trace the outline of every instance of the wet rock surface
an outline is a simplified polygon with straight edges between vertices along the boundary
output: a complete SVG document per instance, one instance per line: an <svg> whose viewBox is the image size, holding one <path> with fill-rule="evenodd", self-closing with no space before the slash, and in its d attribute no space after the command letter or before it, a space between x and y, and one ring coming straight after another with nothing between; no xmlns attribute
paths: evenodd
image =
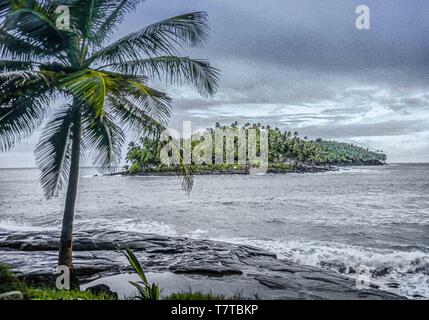
<svg viewBox="0 0 429 320"><path fill-rule="evenodd" d="M23 294L19 291L12 291L14 292L9 292L1 294L0 295L0 300L23 300Z"/></svg>
<svg viewBox="0 0 429 320"><path fill-rule="evenodd" d="M197 240L179 237L175 238L150 234L110 231L99 231L95 232L79 232L75 234L74 247L74 266L80 281L88 283L100 278L132 272L126 259L117 248L125 244L132 249L147 272L172 274L174 279L188 279L200 284L205 284L204 288L215 291L216 287L234 290L234 285L240 288L242 296L250 298L256 296L267 299L399 299L396 295L373 289L357 290L354 280L315 267L299 265L286 260L277 259L276 255L259 248L206 240ZM32 283L45 283L54 279L53 271L56 266L59 235L55 232L13 232L0 230L0 262L9 264L19 276Z"/></svg>
<svg viewBox="0 0 429 320"><path fill-rule="evenodd" d="M90 292L96 294L103 294L114 297L116 299L118 299L118 294L110 289L110 287L104 284L99 284L97 285L91 286L85 289L87 290L84 291Z"/></svg>

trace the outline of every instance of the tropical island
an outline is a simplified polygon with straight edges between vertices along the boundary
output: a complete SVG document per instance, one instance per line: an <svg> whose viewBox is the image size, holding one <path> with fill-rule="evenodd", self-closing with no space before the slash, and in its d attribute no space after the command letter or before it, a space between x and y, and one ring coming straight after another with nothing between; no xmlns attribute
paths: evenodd
<svg viewBox="0 0 429 320"><path fill-rule="evenodd" d="M233 143L234 163L217 163L215 158L214 145L216 129L235 133L240 129L248 136L249 130L256 130L256 144L260 146L260 130L265 130L268 135L268 173L313 172L321 172L334 170L339 166L384 165L388 157L381 151L374 151L348 143L319 139L311 140L306 137L300 137L298 132L285 131L258 123L254 124L247 123L240 127L238 123L234 122L230 125L223 125L216 123L215 128L208 128L197 135L201 137L210 136L210 145L213 151L212 155L197 164L193 157L189 167L192 174L248 174L253 164L249 163L248 158L245 164L240 164L238 160L238 139L236 135ZM128 163L125 167L125 173L131 175L178 175L180 171L177 165L165 164L161 159L162 148L165 146L165 142L160 141L159 136L144 136L137 142L130 142L126 159ZM190 154L194 155L200 151L200 147L204 140L193 139L189 144L191 147ZM223 150L223 159L227 158L228 147L224 145ZM179 143L184 144L183 137Z"/></svg>
<svg viewBox="0 0 429 320"><path fill-rule="evenodd" d="M127 276L118 280L136 289L131 298L146 300L227 298L233 296L235 282L251 289L244 298L254 298L253 289L257 285L257 298L308 299L394 299L399 297L371 288L361 291L356 288L356 281L319 268L304 266L282 259L263 249L214 241L100 229L87 231L74 230L75 221L82 222L81 215L75 216L82 156L87 151L94 155L94 164L102 173L110 170L121 161L121 148L130 132L157 132L152 136L144 136L139 142L130 144L127 157L129 174L173 174L180 165L166 165L161 162L161 152L164 146L155 135L163 130L171 113L172 99L168 94L151 87L151 80L165 79L172 85L193 85L198 93L205 97L215 96L220 72L207 61L183 56L179 51L182 47L199 48L208 40L209 30L206 12L191 12L152 23L115 41L110 41L118 24L143 1L84 1L70 0L67 6L58 6L58 1L0 1L1 50L0 75L0 152L8 151L45 124L35 150L36 162L45 199L52 200L66 188L62 221L56 229L44 224L45 230L26 231L0 230L0 300L34 299L39 300L97 299L106 300L119 298L104 284L108 276ZM349 144L317 139L313 141L288 131L248 123L243 127L246 134L256 129L255 147L261 153L261 132L268 131L268 172L314 172L330 170L333 165L379 165L386 161L386 155ZM179 283L188 275L198 284L227 289L225 296L208 296L203 285L201 294L180 294L183 287L171 289L171 294L161 295L161 288L147 280L145 272L166 278L165 285ZM192 174L221 173L247 173L255 165L245 156L245 164L213 164L213 158L200 164L190 162ZM210 136L217 129L239 130L238 122L228 126L216 125L216 129L206 129ZM241 158L234 141L232 154L225 148L224 158L232 155L233 160ZM58 14L58 9L65 14L66 8L73 18L64 25L63 16ZM199 148L202 141L191 142L191 153ZM62 106L55 108L58 97L62 97Z"/></svg>

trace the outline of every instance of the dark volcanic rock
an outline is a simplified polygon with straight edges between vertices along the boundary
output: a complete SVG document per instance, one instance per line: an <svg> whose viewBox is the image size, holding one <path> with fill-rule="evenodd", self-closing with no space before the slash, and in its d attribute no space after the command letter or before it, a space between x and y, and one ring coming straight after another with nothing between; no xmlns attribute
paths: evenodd
<svg viewBox="0 0 429 320"><path fill-rule="evenodd" d="M206 240L195 240L181 237L173 238L169 237L128 232L103 231L75 233L74 252L74 268L81 282L88 282L102 277L133 272L127 260L117 249L125 244L132 248L146 272L169 273L211 285L215 283L218 288L239 284L244 290L244 296L251 298L256 294L268 299L395 299L402 298L379 290L358 290L355 285L355 281L332 272L309 266L298 265L289 261L277 259L276 255L262 249L246 246ZM57 262L57 246L59 234L52 232L8 232L0 230L0 261L9 264L19 276L33 283L45 283L54 281L55 277L53 273Z"/></svg>
<svg viewBox="0 0 429 320"><path fill-rule="evenodd" d="M87 288L85 291L90 292L96 294L103 294L111 296L116 299L118 299L118 295L116 292L112 292L109 286L108 286L104 284L99 284Z"/></svg>
<svg viewBox="0 0 429 320"><path fill-rule="evenodd" d="M225 266L221 264L217 265L199 264L177 264L169 267L169 270L174 273L181 274L195 274L213 276L241 275L243 273L240 270Z"/></svg>

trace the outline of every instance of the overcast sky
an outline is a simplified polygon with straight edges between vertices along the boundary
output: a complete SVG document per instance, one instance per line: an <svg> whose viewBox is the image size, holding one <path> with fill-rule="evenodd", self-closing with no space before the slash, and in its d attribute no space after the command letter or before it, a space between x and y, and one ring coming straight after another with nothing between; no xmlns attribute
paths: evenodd
<svg viewBox="0 0 429 320"><path fill-rule="evenodd" d="M119 36L161 19L191 11L207 11L213 36L205 48L183 53L198 58L206 58L223 73L218 95L209 101L202 98L191 88L169 88L160 83L157 88L167 90L175 99L172 126L177 127L182 120L192 120L195 129L213 126L216 121L223 123L240 122L259 122L286 129L299 131L301 135L352 142L375 149L382 149L387 153L390 162L429 162L429 11L428 0L353 1L349 0L301 1L291 0L147 0L135 13L130 15L117 32ZM15 148L12 152L0 154L0 167L34 166L33 146L37 140L37 135ZM370 30L357 30L355 26L355 8L362 3L368 5L371 11Z"/></svg>

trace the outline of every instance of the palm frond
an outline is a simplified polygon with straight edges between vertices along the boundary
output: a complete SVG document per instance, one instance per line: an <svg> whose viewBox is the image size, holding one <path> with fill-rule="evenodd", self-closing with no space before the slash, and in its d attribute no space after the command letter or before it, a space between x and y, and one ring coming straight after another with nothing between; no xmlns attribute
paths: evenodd
<svg viewBox="0 0 429 320"><path fill-rule="evenodd" d="M9 60L0 60L0 72L21 71L25 70L26 71L33 71L35 67L34 63L29 61Z"/></svg>
<svg viewBox="0 0 429 320"><path fill-rule="evenodd" d="M33 95L37 101L39 95L46 96L53 96L53 90L55 86L55 73L26 70L21 70L17 71L9 71L0 73L0 106L5 106L9 105L17 107L19 102L26 101ZM17 68L19 63L7 64L7 68L13 69L15 65Z"/></svg>
<svg viewBox="0 0 429 320"><path fill-rule="evenodd" d="M174 85L192 84L196 87L199 93L203 95L215 95L220 73L218 69L212 67L208 61L192 59L188 57L163 56L159 57L128 61L121 63L113 64L110 66L113 70L131 74L143 74L153 78L160 78L165 77L166 81Z"/></svg>
<svg viewBox="0 0 429 320"><path fill-rule="evenodd" d="M12 84L18 88L24 86L29 83L43 82L47 85L49 84L49 80L43 73L43 72L27 70L22 71L22 70L15 71L11 71L5 72L0 73L0 92L7 93L5 89ZM16 95L15 93L12 94Z"/></svg>
<svg viewBox="0 0 429 320"><path fill-rule="evenodd" d="M41 62L46 59L51 59L55 57L64 62L65 57L57 50L53 48L46 48L39 44L33 44L26 40L21 37L15 36L9 33L4 30L0 29L0 55L14 59L17 59L23 61L27 61L32 60Z"/></svg>
<svg viewBox="0 0 429 320"><path fill-rule="evenodd" d="M68 175L70 166L72 147L72 129L73 123L76 119L71 106L61 108L54 116L52 120L48 122L35 149L36 161L38 167L41 171L40 179L46 198L50 199L58 194L58 193L68 181Z"/></svg>
<svg viewBox="0 0 429 320"><path fill-rule="evenodd" d="M139 276L141 280L145 285L149 285L147 278L140 263L137 258L133 252L128 246L123 246L125 247L121 248L121 252L127 259L134 270Z"/></svg>
<svg viewBox="0 0 429 320"><path fill-rule="evenodd" d="M89 45L94 47L101 46L115 30L117 26L123 19L126 14L134 10L141 3L145 0L56 0L68 6L73 13L74 23L74 27L79 30L82 37L86 42Z"/></svg>
<svg viewBox="0 0 429 320"><path fill-rule="evenodd" d="M130 12L134 11L139 4L146 0L121 0L118 4L118 0L111 1L104 1L110 4L114 4L109 6L111 10L105 10L107 17L102 24L100 24L98 28L94 29L92 39L96 45L101 45L114 31L116 26L123 20L125 15Z"/></svg>
<svg viewBox="0 0 429 320"><path fill-rule="evenodd" d="M162 92L149 87L137 81L129 80L128 85L122 92L129 96L130 100L141 109L145 110L148 115L164 123L167 123L168 119L171 115L171 107L172 99L166 94Z"/></svg>
<svg viewBox="0 0 429 320"><path fill-rule="evenodd" d="M0 151L9 151L15 144L20 142L32 134L35 129L40 126L48 110L51 97L51 93L44 82L40 81L31 81L25 78L21 84L12 83L10 77L7 82L0 82ZM36 88L32 87L36 84Z"/></svg>
<svg viewBox="0 0 429 320"><path fill-rule="evenodd" d="M11 11L12 7L12 5L17 1L11 0L0 0L0 20L2 19Z"/></svg>
<svg viewBox="0 0 429 320"><path fill-rule="evenodd" d="M126 97L109 96L108 99L109 112L116 118L120 119L120 120L124 126L129 128L134 131L137 138L145 135L160 136L162 132L167 130L166 126L150 116ZM182 188L188 193L192 190L193 184L193 174L191 168L183 161L181 161L177 167L177 172L181 178ZM172 141L177 149L180 151L182 159L190 156L185 153L186 152L182 147L179 142L173 139Z"/></svg>
<svg viewBox="0 0 429 320"><path fill-rule="evenodd" d="M51 1L16 1L7 14L2 25L2 29L11 35L34 46L41 47L47 50L59 52L64 51L72 60L76 59L76 54L75 50L69 50L76 47L76 34L71 31L58 29L55 22L56 18L55 8Z"/></svg>
<svg viewBox="0 0 429 320"><path fill-rule="evenodd" d="M73 136L73 129L82 129L83 145L92 151L95 157L94 162L101 170L107 170L119 163L121 147L125 140L124 131L115 121L121 122L123 129L146 134L161 134L171 114L172 99L166 94L146 85L150 79L165 78L167 82L177 85L193 84L202 95L210 96L216 92L220 72L206 61L177 56L178 50L183 47L200 47L209 36L206 12L196 12L185 14L154 23L124 37L103 49L99 49L112 34L117 24L143 0L0 0L0 96L0 151L7 150L32 133L43 121L54 93L73 98L74 105L62 107L47 124L36 149L37 164L42 169L41 180L47 199L55 196L67 181L72 143L77 134ZM63 30L55 24L59 14L55 13L57 5L68 5L71 10L71 30ZM192 186L192 173L182 161L178 167L183 176L183 187L188 191ZM90 68L91 63L98 69Z"/></svg>
<svg viewBox="0 0 429 320"><path fill-rule="evenodd" d="M134 286L137 290L140 296L134 297L141 300L158 300L159 298L160 290L158 285L149 283L141 265L137 258L129 247L125 246L121 249L121 253L124 254L134 270L139 276L141 280L137 282L133 281L129 281L130 284Z"/></svg>
<svg viewBox="0 0 429 320"><path fill-rule="evenodd" d="M157 135L167 128L165 126L160 120L155 118L148 114L144 107L143 108L129 97L125 95L110 95L107 100L107 105L111 114L120 121L123 126L129 131L133 132L136 138L145 134L150 134Z"/></svg>
<svg viewBox="0 0 429 320"><path fill-rule="evenodd" d="M141 59L145 56L154 56L162 54L167 55L174 55L178 52L176 47L188 46L192 47L201 46L208 37L209 31L206 12L195 12L170 18L150 25L138 31L128 35L92 55L87 62L88 65L95 62L101 63L108 62L122 62L130 60Z"/></svg>
<svg viewBox="0 0 429 320"><path fill-rule="evenodd" d="M90 109L83 113L83 141L86 149L88 149L94 156L94 163L102 172L111 170L117 167L120 164L122 147L125 141L125 135L121 128L117 126L111 116L107 114L97 117L93 114L93 110Z"/></svg>
<svg viewBox="0 0 429 320"><path fill-rule="evenodd" d="M98 117L103 114L105 100L108 94L109 88L114 88L113 78L104 73L89 69L82 70L72 73L64 77L61 81L61 87L78 99L81 104L85 104L91 106L94 110L96 116Z"/></svg>

